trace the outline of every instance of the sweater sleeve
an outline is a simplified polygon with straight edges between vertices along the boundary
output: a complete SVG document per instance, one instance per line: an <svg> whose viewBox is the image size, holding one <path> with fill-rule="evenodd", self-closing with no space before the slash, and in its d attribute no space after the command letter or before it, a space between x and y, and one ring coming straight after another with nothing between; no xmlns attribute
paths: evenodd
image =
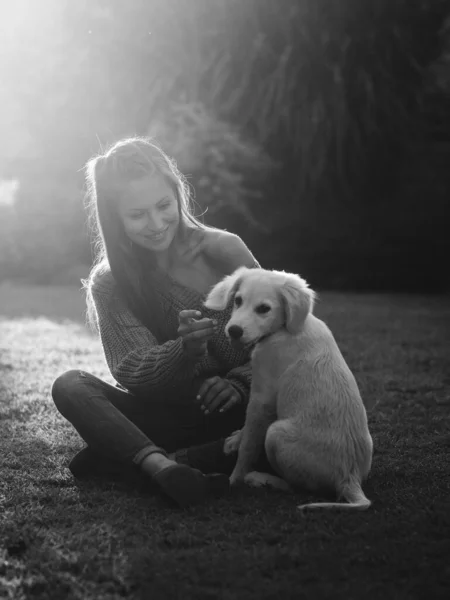
<svg viewBox="0 0 450 600"><path fill-rule="evenodd" d="M225 379L227 379L240 394L242 399L246 405L248 403L250 396L251 381L252 377L251 362L248 362L243 365L236 367L232 369L226 374Z"/></svg>
<svg viewBox="0 0 450 600"><path fill-rule="evenodd" d="M162 393L177 389L191 380L194 375L195 362L190 359L183 350L181 337L159 345L153 335L133 314L124 304L121 300L115 298L111 302L111 295L105 288L92 288L92 295L95 305L100 336L107 364L114 379L125 388L134 393Z"/></svg>

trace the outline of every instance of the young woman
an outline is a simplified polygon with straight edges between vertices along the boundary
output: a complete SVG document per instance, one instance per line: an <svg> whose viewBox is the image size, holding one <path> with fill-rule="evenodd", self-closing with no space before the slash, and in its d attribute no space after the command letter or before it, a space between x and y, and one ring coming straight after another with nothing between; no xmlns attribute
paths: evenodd
<svg viewBox="0 0 450 600"><path fill-rule="evenodd" d="M90 160L86 169L91 209L98 235L96 261L86 282L88 318L99 332L107 364L118 385L113 386L86 372L71 370L59 376L53 384L52 395L57 408L73 425L88 445L72 459L69 468L76 477L134 467L151 477L163 493L182 506L199 502L229 481L225 475L207 475L215 472L230 473L236 458L224 454L224 438L243 426L251 376L248 351L234 351L223 333L231 310L215 313L204 308L202 303L209 289L225 276L241 266L258 267L258 263L242 240L236 235L202 225L191 213L188 186L172 160L149 139L134 138L119 141L104 154Z"/></svg>

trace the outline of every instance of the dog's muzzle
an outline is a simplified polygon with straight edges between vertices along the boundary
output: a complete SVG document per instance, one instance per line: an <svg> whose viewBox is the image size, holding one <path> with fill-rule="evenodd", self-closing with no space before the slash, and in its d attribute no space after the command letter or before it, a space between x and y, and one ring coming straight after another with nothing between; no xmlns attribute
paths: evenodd
<svg viewBox="0 0 450 600"><path fill-rule="evenodd" d="M243 330L240 326L234 325L233 325L229 327L228 332L229 337L234 341L238 341L242 338L243 334Z"/></svg>

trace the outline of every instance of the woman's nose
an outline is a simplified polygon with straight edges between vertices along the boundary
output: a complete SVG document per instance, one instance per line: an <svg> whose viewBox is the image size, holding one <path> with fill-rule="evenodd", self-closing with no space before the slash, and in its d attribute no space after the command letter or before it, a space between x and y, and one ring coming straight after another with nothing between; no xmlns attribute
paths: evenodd
<svg viewBox="0 0 450 600"><path fill-rule="evenodd" d="M147 224L147 228L153 232L158 232L162 230L164 228L162 219L160 215L150 214L148 215Z"/></svg>

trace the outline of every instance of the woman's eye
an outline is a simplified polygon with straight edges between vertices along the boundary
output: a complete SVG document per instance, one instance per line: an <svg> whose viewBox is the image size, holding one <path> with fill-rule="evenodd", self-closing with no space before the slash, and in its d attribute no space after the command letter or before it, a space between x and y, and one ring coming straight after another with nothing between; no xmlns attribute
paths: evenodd
<svg viewBox="0 0 450 600"><path fill-rule="evenodd" d="M133 214L129 216L133 219L138 219L143 217L145 213L133 213Z"/></svg>
<svg viewBox="0 0 450 600"><path fill-rule="evenodd" d="M235 305L236 307L240 307L242 304L242 298L240 296L236 296L234 300Z"/></svg>
<svg viewBox="0 0 450 600"><path fill-rule="evenodd" d="M257 314L264 314L270 311L271 309L271 307L269 305L265 304L260 304L262 305L258 305L255 310Z"/></svg>
<svg viewBox="0 0 450 600"><path fill-rule="evenodd" d="M172 203L168 202L161 205L160 204L160 209L163 210L169 209L168 208L172 205L170 204Z"/></svg>

